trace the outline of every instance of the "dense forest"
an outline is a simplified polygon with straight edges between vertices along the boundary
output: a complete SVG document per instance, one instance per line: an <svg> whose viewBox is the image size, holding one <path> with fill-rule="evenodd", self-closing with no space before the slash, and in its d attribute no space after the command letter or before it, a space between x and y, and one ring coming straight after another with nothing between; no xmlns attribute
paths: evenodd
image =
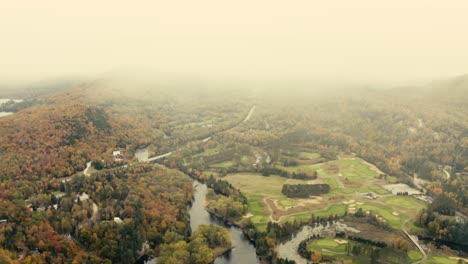
<svg viewBox="0 0 468 264"><path fill-rule="evenodd" d="M263 90L235 89L224 92L208 86L199 95L184 84L165 87L142 86L129 91L130 84L100 80L26 100L19 104L9 103L2 107L17 113L0 118L0 261L22 263L132 263L144 255L158 256L161 263L192 262L209 263L222 251L232 247L225 230L209 226L190 231L187 209L192 199L193 189L188 175L206 183L209 188L206 207L210 213L241 227L256 247L257 255L268 263L277 260L275 248L283 239L295 233L304 225L343 217L333 213L319 218L295 220L278 223L268 222L262 230L246 216L252 206L249 197L223 177L242 172L287 181L303 181L305 184L285 183L278 188L278 194L290 198L307 198L327 194L335 187L325 182L318 168L306 171L306 167L333 161L343 156L361 158L379 170L376 180L390 178L396 183L404 183L417 188L434 200L419 213L414 222L422 236L466 246L467 221L468 181L468 110L465 102L468 77L409 90L403 96L398 88L383 90L364 88L330 90L295 88L286 96L273 89L267 93ZM157 165L138 162L134 155L135 150L146 147L150 156L172 153ZM363 252L370 257L376 249L350 247L350 251ZM383 229L390 226L369 216L364 218ZM244 123L248 110L256 106L255 114ZM316 157L301 157L303 151L317 153ZM331 171L340 169L331 165L326 168ZM442 91L447 87L451 87L450 94ZM345 187L353 184L343 179Z"/></svg>

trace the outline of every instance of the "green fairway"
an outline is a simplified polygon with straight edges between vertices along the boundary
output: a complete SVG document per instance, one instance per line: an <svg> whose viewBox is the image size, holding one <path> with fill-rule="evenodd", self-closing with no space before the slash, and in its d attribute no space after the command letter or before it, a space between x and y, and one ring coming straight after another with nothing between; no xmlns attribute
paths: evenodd
<svg viewBox="0 0 468 264"><path fill-rule="evenodd" d="M319 176L325 176L330 175L322 171L320 171L321 165L321 163L317 164L309 165L287 166L287 167L281 165L277 165L278 168L286 171L290 173L296 173L300 172L305 173L312 173L315 171L317 171Z"/></svg>
<svg viewBox="0 0 468 264"><path fill-rule="evenodd" d="M297 204L296 200L288 198L282 198L278 199L278 204L285 208L288 207L289 207L293 206Z"/></svg>
<svg viewBox="0 0 468 264"><path fill-rule="evenodd" d="M443 255L434 255L430 254L428 257L427 263L432 264L455 264L459 263L457 259L451 259L447 256Z"/></svg>
<svg viewBox="0 0 468 264"><path fill-rule="evenodd" d="M390 192L382 187L377 185L368 185L370 186L355 188L331 188L331 192L323 196L332 197L333 197L337 195L347 194L358 193L364 193L373 192L379 195L391 194L390 193ZM327 181L331 179L324 179L325 182L328 183Z"/></svg>
<svg viewBox="0 0 468 264"><path fill-rule="evenodd" d="M327 238L313 239L310 243L309 241L308 247L309 251L313 252L317 252L323 255L333 257L338 260L348 261L344 263L357 263L361 264L368 263L369 258L362 256L358 257L352 256L348 256L346 248L347 244L340 244L336 242L334 238L325 237ZM358 245L365 246L358 242L350 241L351 245Z"/></svg>
<svg viewBox="0 0 468 264"><path fill-rule="evenodd" d="M328 186L329 184L332 191L338 188L339 187L337 181L333 178L323 178L324 183L328 184Z"/></svg>
<svg viewBox="0 0 468 264"><path fill-rule="evenodd" d="M325 177L333 175L341 175L343 179L347 178L353 182L360 182L364 181L373 180L377 173L373 170L359 158L353 159L344 159L329 161L328 162L310 165L303 165L284 167L286 166L276 166L279 168L287 171L291 173L293 172L297 173L298 172L312 173L314 171L318 172L319 177Z"/></svg>
<svg viewBox="0 0 468 264"><path fill-rule="evenodd" d="M265 176L255 173L237 173L233 174L229 174L222 179L229 181L235 187L240 189L243 194L248 195L261 195L265 197L279 197L277 198L285 197L281 192L283 184L299 184L307 182L305 181L286 178L275 175Z"/></svg>
<svg viewBox="0 0 468 264"><path fill-rule="evenodd" d="M396 195L398 196L393 196L385 197L383 201L384 201L385 204L392 206L399 210L404 211L411 211L416 212L423 208L424 208L428 205L427 204L411 196L410 196Z"/></svg>
<svg viewBox="0 0 468 264"><path fill-rule="evenodd" d="M232 161L224 161L226 162L214 163L216 164L211 164L210 167L217 168L227 168L235 166L235 163Z"/></svg>
<svg viewBox="0 0 468 264"><path fill-rule="evenodd" d="M367 211L372 211L374 215L376 214L380 216L387 221L387 222L392 228L396 229L400 229L403 220L407 218L407 216L400 213L400 215L396 216L391 213L393 212L392 208L379 204L375 203L365 203L367 204L357 206L357 208L362 208L364 212Z"/></svg>
<svg viewBox="0 0 468 264"><path fill-rule="evenodd" d="M371 169L368 165L363 163L361 159L358 158L354 159L344 159L332 161L328 162L328 164L337 166L340 172L344 178L348 178L351 181L357 182L369 180L373 180L377 173Z"/></svg>
<svg viewBox="0 0 468 264"><path fill-rule="evenodd" d="M321 249L326 249L331 250L338 253L345 253L346 251L346 245L341 245L334 241L334 238L322 238L318 239L314 239L310 244L309 242L308 248L313 252L323 252L323 250Z"/></svg>
<svg viewBox="0 0 468 264"><path fill-rule="evenodd" d="M378 185L371 185L367 187L367 189L369 192L373 192L379 195L383 195L390 194L391 192Z"/></svg>
<svg viewBox="0 0 468 264"><path fill-rule="evenodd" d="M263 197L258 195L246 195L246 196L248 203L248 210L253 216L251 219L252 221L260 231L265 231L266 229L267 224L269 221L269 215L265 213L262 202Z"/></svg>

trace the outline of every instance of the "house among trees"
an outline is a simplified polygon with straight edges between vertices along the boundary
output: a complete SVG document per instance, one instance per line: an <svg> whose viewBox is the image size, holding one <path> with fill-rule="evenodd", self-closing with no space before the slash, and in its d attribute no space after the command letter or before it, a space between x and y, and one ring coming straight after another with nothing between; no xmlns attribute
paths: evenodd
<svg viewBox="0 0 468 264"><path fill-rule="evenodd" d="M6 224L7 223L7 219L0 219L0 224Z"/></svg>
<svg viewBox="0 0 468 264"><path fill-rule="evenodd" d="M118 162L118 161L122 161L124 157L124 153L126 151L123 149L117 149L119 150L114 150L113 153L114 160Z"/></svg>

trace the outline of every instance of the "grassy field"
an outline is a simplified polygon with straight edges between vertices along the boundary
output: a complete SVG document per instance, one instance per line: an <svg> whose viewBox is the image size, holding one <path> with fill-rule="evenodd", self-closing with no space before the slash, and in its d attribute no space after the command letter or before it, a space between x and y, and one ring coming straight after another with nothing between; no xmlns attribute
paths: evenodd
<svg viewBox="0 0 468 264"><path fill-rule="evenodd" d="M368 258L362 258L358 259L358 258L351 256L346 255L346 245L344 244L341 245L334 241L334 238L322 238L320 239L315 239L311 241L308 245L308 249L313 252L318 252L323 255L331 256L339 260L347 261L347 263L368 263ZM353 240L352 245L362 244L354 241Z"/></svg>
<svg viewBox="0 0 468 264"><path fill-rule="evenodd" d="M321 155L317 153L305 152L300 152L298 156L299 159L304 160L315 160L320 158L321 156Z"/></svg>
<svg viewBox="0 0 468 264"><path fill-rule="evenodd" d="M355 160L347 159L338 160L327 162L331 165L334 165L338 167L340 172L344 178L348 178L351 182L357 182L369 180L373 180L376 172L369 168L369 166L363 163L361 159L356 158Z"/></svg>
<svg viewBox="0 0 468 264"><path fill-rule="evenodd" d="M288 198L281 193L282 185L286 183L294 184L303 183L305 181L285 178L275 175L267 176L263 176L259 174L251 173L239 173L235 174L229 174L223 178L237 188L239 188L246 197L248 201L248 208L250 213L253 214L252 221L260 230L264 230L269 220L269 211L264 207L262 199L270 197L277 199L279 205L286 207L295 205L296 200Z"/></svg>
<svg viewBox="0 0 468 264"><path fill-rule="evenodd" d="M336 179L332 178L323 178L324 183L328 184L328 186L329 184L332 191L338 189L339 187L337 182Z"/></svg>
<svg viewBox="0 0 468 264"><path fill-rule="evenodd" d="M336 214L341 216L345 213L347 209L347 205L341 204L333 204L335 205L330 205L327 209L323 210L315 211L311 212L311 211L301 213L288 216L282 218L281 222L292 221L295 219L300 220L306 220L310 219L311 215L314 214L315 216L324 217L328 216L332 214L332 215Z"/></svg>
<svg viewBox="0 0 468 264"><path fill-rule="evenodd" d="M201 157L211 156L217 154L221 149L220 145L219 147L207 149L204 151L200 153L198 153L192 156L192 159L195 160Z"/></svg>
<svg viewBox="0 0 468 264"><path fill-rule="evenodd" d="M430 254L426 263L433 264L457 264L458 262L459 261L455 259L451 259L447 256L443 255L434 255Z"/></svg>
<svg viewBox="0 0 468 264"><path fill-rule="evenodd" d="M390 196L383 199L384 203L393 207L398 211L409 212L416 212L423 208L424 208L428 205L427 204L411 196Z"/></svg>
<svg viewBox="0 0 468 264"><path fill-rule="evenodd" d="M323 252L322 249L326 249L339 253L346 253L346 245L343 244L341 245L334 241L334 238L322 238L320 239L315 239L308 245L308 249L314 252Z"/></svg>
<svg viewBox="0 0 468 264"><path fill-rule="evenodd" d="M251 195L246 195L246 196L248 203L248 210L253 216L251 219L252 221L260 231L265 231L266 229L267 224L269 221L269 215L265 213L263 205L261 201L263 198L263 196L255 195L249 194Z"/></svg>
<svg viewBox="0 0 468 264"><path fill-rule="evenodd" d="M334 188L331 184L331 192L325 196L332 197L338 195L347 194L358 193L362 193L373 192L379 195L391 194L390 193L390 192L382 187L377 185L370 185L365 187L353 188L340 188L336 187ZM327 184L328 182L327 181L333 178L329 178L324 180Z"/></svg>
<svg viewBox="0 0 468 264"><path fill-rule="evenodd" d="M369 166L363 163L361 159L357 158L353 160L351 159L345 159L330 161L323 163L308 165L288 166L290 167L278 166L278 167L291 173L294 172L300 172L311 173L314 171L318 172L319 177L325 177L333 175L337 175L341 174L344 180L346 178L353 182L360 182L364 181L373 180L376 172L372 170Z"/></svg>
<svg viewBox="0 0 468 264"><path fill-rule="evenodd" d="M235 163L232 161L224 161L226 162L214 163L216 164L211 164L210 167L217 168L227 168L235 166Z"/></svg>
<svg viewBox="0 0 468 264"><path fill-rule="evenodd" d="M321 167L322 164L320 162L319 164L307 165L290 166L286 167L285 166L277 165L277 167L290 173L296 172L295 173L301 172L306 173L313 173L316 169L317 171L319 176L326 176L330 175L323 171L320 171Z"/></svg>
<svg viewBox="0 0 468 264"><path fill-rule="evenodd" d="M326 209L313 212L309 210L282 217L281 222L296 220L308 220L312 214L322 217L335 214L343 215L347 209L347 205L340 203L345 199L352 199L353 193L359 193L373 192L379 195L385 195L390 193L379 185L375 184L353 188L341 188L338 180L345 176L350 180L363 181L362 179L374 180L375 171L371 170L368 165L364 164L360 159L346 159L311 165L303 165L292 167L282 167L290 170L294 170L298 171L305 168L312 170L318 169L319 174L328 175L320 177L323 182L331 185L331 192L323 196L326 202L330 197L334 204L329 205ZM285 184L300 184L307 181L286 178L275 175L267 176L263 176L257 173L238 173L234 174L229 174L223 178L239 189L248 199L249 212L253 214L252 220L262 231L270 219L270 213L263 201L266 198L274 198L280 207L287 208L297 205L299 201L295 199L288 198L281 193L282 186ZM422 208L426 207L425 203L410 196L389 196L381 197L375 201L367 200L361 205L357 205L355 209L361 208L365 211L371 211L379 216L383 219L394 229L400 229L402 222ZM407 227L413 230L421 230L410 222ZM338 195L343 195L350 198L332 198ZM228 166L229 163L224 162L216 165L221 166ZM364 198L356 196L358 201ZM394 215L395 211L399 215ZM333 175L329 174L333 171ZM340 174L344 176L337 176Z"/></svg>
<svg viewBox="0 0 468 264"><path fill-rule="evenodd" d="M298 184L305 183L305 181L286 178L275 175L267 176L263 176L259 174L253 173L237 173L235 174L229 174L223 178L239 189L246 195L252 194L253 195L261 195L265 197L285 197L281 192L283 184Z"/></svg>
<svg viewBox="0 0 468 264"><path fill-rule="evenodd" d="M308 243L308 249L313 252L318 252L324 255L331 256L339 260L347 260L352 262L350 263L369 263L370 259L362 256L360 257L347 256L346 251L346 244L339 244L332 238L327 237L325 238L315 239ZM411 263L415 262L422 259L422 254L417 250L411 250L407 253ZM431 256L428 263L457 263L447 257L441 256L433 256L433 262L431 262ZM364 247L366 246L356 241L350 241L351 245L360 245Z"/></svg>
<svg viewBox="0 0 468 264"><path fill-rule="evenodd" d="M393 212L392 208L380 204L374 203L365 203L367 204L357 206L356 208L362 208L364 212L365 211L371 211L374 213L372 214L377 214L387 221L390 225L391 227L396 229L400 229L402 222L408 217L405 215L401 214L398 216L393 215L392 212Z"/></svg>
<svg viewBox="0 0 468 264"><path fill-rule="evenodd" d="M420 251L418 250L411 250L409 251L408 252L408 256L411 262L412 263L413 263L422 259L423 256L422 255Z"/></svg>

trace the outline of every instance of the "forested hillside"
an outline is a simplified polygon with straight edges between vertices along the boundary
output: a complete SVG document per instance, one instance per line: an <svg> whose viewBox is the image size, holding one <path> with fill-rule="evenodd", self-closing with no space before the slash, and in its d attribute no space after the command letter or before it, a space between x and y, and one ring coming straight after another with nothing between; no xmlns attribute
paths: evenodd
<svg viewBox="0 0 468 264"><path fill-rule="evenodd" d="M282 238L264 232L273 220L279 228L293 226L288 235L311 221L311 213L318 211L321 217L336 219L350 213L346 221L358 221L362 217L381 229L401 228L404 219L392 213L408 214L407 208L383 207L385 219L364 217L362 209L356 218L347 203L351 200L378 199L371 195L364 198L364 194L382 195L376 204L368 205L369 211L375 210L391 196L417 206L420 211L412 225L418 234L452 243L466 245L466 222L459 222L467 214L468 128L466 97L468 86L463 76L456 80L432 84L428 87L378 89L364 88L328 90L300 85L286 94L262 88L254 89L251 83L239 90L228 86L224 93L207 84L199 93L184 82L177 88L172 85L145 84L100 80L40 97L40 103L26 100L15 114L0 118L0 261L27 263L84 263L132 263L144 254L162 257L159 261L169 263L181 256L186 264L197 260L207 264L213 260L220 248L229 248L231 244L223 229L207 228L191 236L187 208L192 198L192 186L187 176L173 169L178 169L201 180L208 180L208 210L213 214L248 228L257 244L257 253L271 260L276 258L275 247ZM435 201L430 207L412 197L394 197L384 186L397 183L409 185ZM142 148L152 157L169 153L161 162L170 168L138 162L133 153ZM209 237L214 234L225 238L213 244ZM203 249L203 254L195 255L195 248ZM305 222L290 220L297 216Z"/></svg>

